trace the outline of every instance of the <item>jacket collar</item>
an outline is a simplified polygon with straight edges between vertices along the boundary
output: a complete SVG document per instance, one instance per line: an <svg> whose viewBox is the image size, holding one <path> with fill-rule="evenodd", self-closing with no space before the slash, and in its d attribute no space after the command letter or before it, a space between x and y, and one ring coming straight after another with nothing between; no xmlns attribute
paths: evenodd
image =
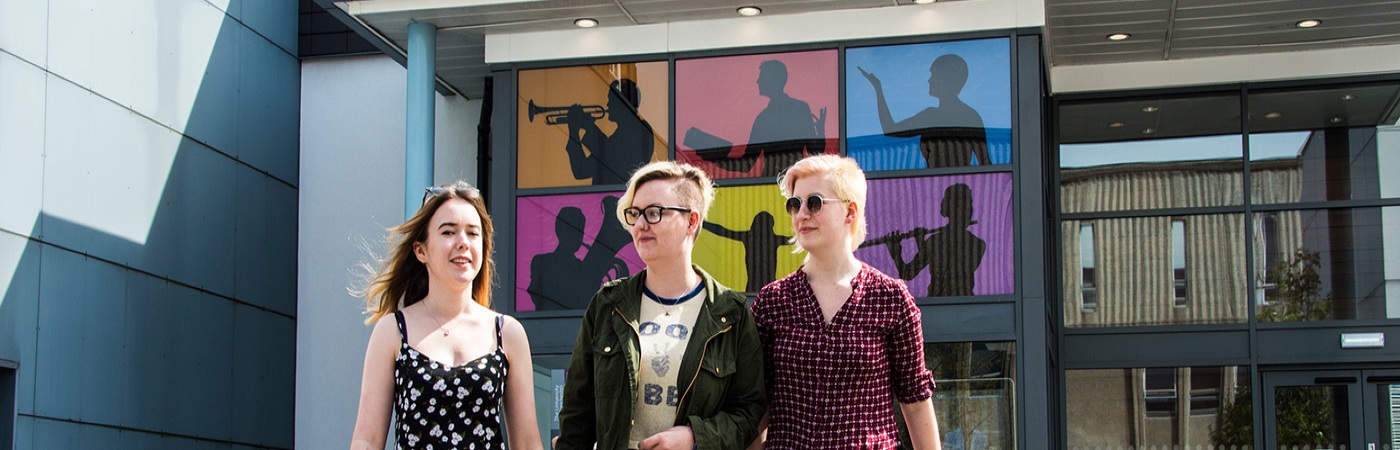
<svg viewBox="0 0 1400 450"><path fill-rule="evenodd" d="M697 265L691 267L701 276L701 283L705 285L706 295L697 322L707 319L717 325L726 325L732 323L736 308L735 302L719 301L720 297L727 297L732 291L720 284L709 274ZM616 282L611 288L615 293L605 296L610 306L621 312L628 322L636 325L639 320L642 292L648 271L644 269L636 275Z"/></svg>

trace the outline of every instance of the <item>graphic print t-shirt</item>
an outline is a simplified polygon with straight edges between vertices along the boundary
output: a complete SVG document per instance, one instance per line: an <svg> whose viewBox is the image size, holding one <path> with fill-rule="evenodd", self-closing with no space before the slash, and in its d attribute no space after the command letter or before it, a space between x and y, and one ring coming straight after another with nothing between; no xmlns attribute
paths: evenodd
<svg viewBox="0 0 1400 450"><path fill-rule="evenodd" d="M666 306L646 297L642 299L638 326L641 362L638 377L637 402L633 410L633 424L629 438L629 448L638 448L638 442L673 426L679 401L685 387L678 382L681 361L689 343L690 333L707 296L707 292L702 292L695 297L673 306Z"/></svg>

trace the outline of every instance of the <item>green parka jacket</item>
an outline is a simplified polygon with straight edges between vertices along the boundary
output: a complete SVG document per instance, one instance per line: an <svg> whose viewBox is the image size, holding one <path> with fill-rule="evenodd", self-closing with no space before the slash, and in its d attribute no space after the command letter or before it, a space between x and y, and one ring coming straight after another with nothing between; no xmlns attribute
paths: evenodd
<svg viewBox="0 0 1400 450"><path fill-rule="evenodd" d="M682 390L674 425L690 425L695 436L696 448L706 450L743 449L756 438L758 423L767 406L763 354L753 319L745 305L746 297L716 282L709 274L695 267L706 286L707 295L695 323L681 365L678 379ZM636 398L640 363L638 326L642 291L647 274L645 270L635 276L613 281L603 286L592 298L585 314L568 369L560 414L560 435L555 449L572 450L608 450L626 450Z"/></svg>

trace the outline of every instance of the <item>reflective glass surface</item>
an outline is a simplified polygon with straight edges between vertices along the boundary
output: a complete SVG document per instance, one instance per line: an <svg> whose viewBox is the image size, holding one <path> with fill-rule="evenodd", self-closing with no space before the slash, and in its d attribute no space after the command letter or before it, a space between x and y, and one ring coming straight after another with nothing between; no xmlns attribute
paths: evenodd
<svg viewBox="0 0 1400 450"><path fill-rule="evenodd" d="M1062 221L1062 275L1064 320L1067 327L1090 327L1180 324L1242 323L1247 319L1247 277L1245 250L1244 216L1240 214L1169 216ZM1095 240L1091 243L1079 242L1087 237ZM1094 256L1082 255L1083 251L1094 251ZM1093 232L1085 232L1087 224ZM1089 261L1093 267L1083 267Z"/></svg>
<svg viewBox="0 0 1400 450"><path fill-rule="evenodd" d="M1301 90L1267 91L1250 94L1249 144L1252 198L1255 204L1350 200L1395 197L1400 191L1394 176L1382 176L1400 171L1400 136L1395 125L1397 112L1392 103L1400 90L1400 85L1389 83Z"/></svg>
<svg viewBox="0 0 1400 450"><path fill-rule="evenodd" d="M1216 95L1067 103L1060 108L1060 139L1059 152L1061 212L1068 213L1239 205L1243 204L1243 143L1239 128L1239 103L1236 95Z"/></svg>
<svg viewBox="0 0 1400 450"><path fill-rule="evenodd" d="M1075 450L1108 449L1170 449L1174 448L1227 449L1243 450L1253 447L1252 407L1249 371L1247 367L1233 366L1070 370L1066 372L1066 429L1069 448Z"/></svg>
<svg viewBox="0 0 1400 450"><path fill-rule="evenodd" d="M1253 233L1256 287L1254 295L1259 322L1290 322L1383 319L1400 318L1400 285L1389 280L1400 279L1400 207L1375 208L1321 209L1256 213Z"/></svg>

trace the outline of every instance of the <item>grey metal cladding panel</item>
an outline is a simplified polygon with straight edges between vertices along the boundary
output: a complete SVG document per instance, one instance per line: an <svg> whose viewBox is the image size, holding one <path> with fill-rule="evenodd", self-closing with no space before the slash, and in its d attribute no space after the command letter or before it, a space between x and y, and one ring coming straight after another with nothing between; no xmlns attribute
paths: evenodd
<svg viewBox="0 0 1400 450"><path fill-rule="evenodd" d="M241 3L241 19L243 23L259 34L270 40L291 55L297 55L298 19L298 6L300 2L287 0L231 0ZM236 25L226 21L225 27Z"/></svg>
<svg viewBox="0 0 1400 450"><path fill-rule="evenodd" d="M295 323L291 319L242 305L236 305L234 309L232 401L232 424L234 441L256 445L289 448L293 447L295 364Z"/></svg>
<svg viewBox="0 0 1400 450"><path fill-rule="evenodd" d="M1334 327L1303 329L1258 329L1258 351L1260 364L1314 363L1318 362L1337 363L1392 362L1400 359L1400 345L1395 342L1400 339L1400 326L1390 326L1360 327ZM1339 346L1342 333L1368 333L1370 332L1382 332L1389 338L1385 347L1369 349L1343 349Z"/></svg>
<svg viewBox="0 0 1400 450"><path fill-rule="evenodd" d="M18 248L23 249L16 254L0 254L0 265L15 259L13 272L8 286L0 286L5 298L0 299L0 358L18 363L16 374L16 385L15 412L19 414L32 414L34 410L33 394L35 387L35 375L37 356L37 330L40 296L40 245L23 237L0 233L0 249Z"/></svg>
<svg viewBox="0 0 1400 450"><path fill-rule="evenodd" d="M1067 335L1062 349L1064 363L1067 368L1171 367L1177 366L1238 364L1249 359L1249 339L1247 330L1236 331L1170 332L1152 332L1133 334L1111 334Z"/></svg>
<svg viewBox="0 0 1400 450"><path fill-rule="evenodd" d="M222 152L232 155L237 154L240 129L236 126L238 118L240 39L246 39L244 28L237 26L224 26L218 31L217 44L211 48L195 101L190 106L189 116L182 133Z"/></svg>
<svg viewBox="0 0 1400 450"><path fill-rule="evenodd" d="M34 400L36 414L87 422L120 423L123 416L122 387L126 385L124 366L123 342L125 334L126 269L46 245L41 247L40 300L36 354L54 356L39 358L34 366L36 381ZM43 448L84 448L80 447L38 447Z"/></svg>
<svg viewBox="0 0 1400 450"><path fill-rule="evenodd" d="M298 198L296 190L248 168L239 166L236 175L235 221L237 230L234 262L235 280L234 296L240 300L295 317L296 311Z"/></svg>
<svg viewBox="0 0 1400 450"><path fill-rule="evenodd" d="M300 112L300 65L297 59L272 45L265 40L244 35L240 53L240 77L239 118L237 125L239 132L238 159L269 173L293 185L297 185Z"/></svg>
<svg viewBox="0 0 1400 450"><path fill-rule="evenodd" d="M181 139L180 147L171 167L148 238L142 250L144 262L137 267L190 285L226 295L232 294L234 286L233 272L229 270L234 262L234 215L232 206L235 198L233 190L236 163L188 139Z"/></svg>
<svg viewBox="0 0 1400 450"><path fill-rule="evenodd" d="M39 420L31 416L20 415L14 418L14 423L13 450L34 450L35 436L35 429Z"/></svg>
<svg viewBox="0 0 1400 450"><path fill-rule="evenodd" d="M1055 0L1047 0L1046 10L1048 18L1054 19L1058 18L1079 16L1084 17L1106 17L1110 18L1122 15L1153 12L1162 14L1165 19L1172 6L1173 0L1118 1L1114 0L1077 1Z"/></svg>
<svg viewBox="0 0 1400 450"><path fill-rule="evenodd" d="M1015 309L1013 303L986 303L982 304L920 305L925 340L931 342L943 342L968 340L975 336L986 336L987 339L1010 340L1015 338Z"/></svg>
<svg viewBox="0 0 1400 450"><path fill-rule="evenodd" d="M1168 27L1166 20L1169 16L1169 11L1137 11L1113 14L1066 16L1053 16L1048 18L1049 24L1056 30L1055 34L1068 33L1075 33L1085 29L1116 28L1127 30L1164 30Z"/></svg>
<svg viewBox="0 0 1400 450"><path fill-rule="evenodd" d="M1160 30L1103 28L1086 33L1058 33L1051 39L1057 50L1090 51L1103 51L1148 50L1155 49L1160 51L1166 40L1166 30ZM1120 32L1130 33L1132 37L1125 41L1110 41L1106 37L1111 34ZM1065 49L1070 46L1074 47Z"/></svg>
<svg viewBox="0 0 1400 450"><path fill-rule="evenodd" d="M232 356L226 349L233 348L233 304L226 299L209 295L134 272L128 272L125 356L130 363L123 368L127 381L124 426L227 441L231 437L230 418Z"/></svg>
<svg viewBox="0 0 1400 450"><path fill-rule="evenodd" d="M572 317L544 318L525 318L520 321L531 341L532 354L567 354L571 353L581 327L581 317ZM508 301L503 298L494 301Z"/></svg>

